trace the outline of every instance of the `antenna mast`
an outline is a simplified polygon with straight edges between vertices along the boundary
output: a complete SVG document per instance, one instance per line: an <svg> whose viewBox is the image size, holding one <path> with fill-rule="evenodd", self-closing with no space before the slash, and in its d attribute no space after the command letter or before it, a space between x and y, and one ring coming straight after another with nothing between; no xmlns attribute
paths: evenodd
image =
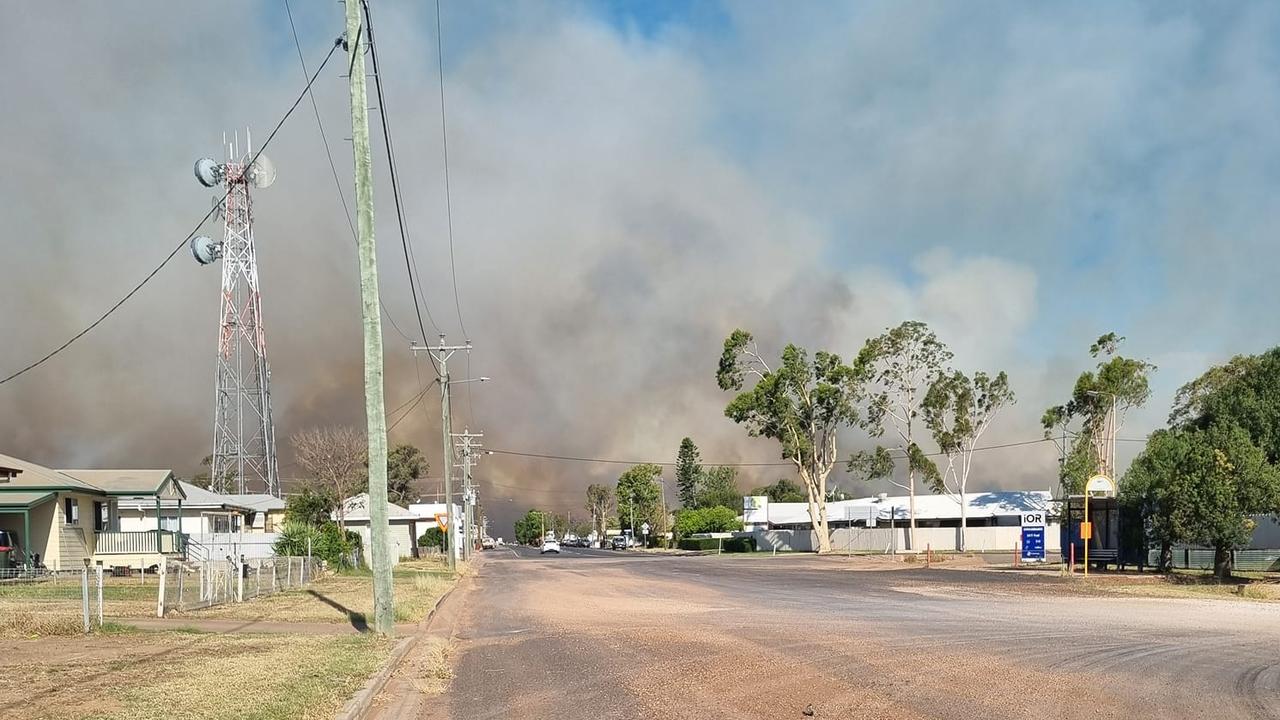
<svg viewBox="0 0 1280 720"><path fill-rule="evenodd" d="M221 184L227 193L221 203L224 219L223 241L202 254L193 243L196 259L204 265L210 254L223 260L216 367L211 490L222 493L264 492L279 497L280 489L270 395L270 377L252 223L251 185L260 189L272 183L276 172L268 159L250 156L238 157L238 132L232 144L227 145L228 161L216 166L206 159L197 163L196 173L203 185Z"/></svg>

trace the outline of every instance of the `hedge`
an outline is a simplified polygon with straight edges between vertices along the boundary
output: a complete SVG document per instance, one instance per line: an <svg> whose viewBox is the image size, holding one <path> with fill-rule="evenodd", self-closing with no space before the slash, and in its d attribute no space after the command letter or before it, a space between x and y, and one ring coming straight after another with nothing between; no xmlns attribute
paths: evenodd
<svg viewBox="0 0 1280 720"><path fill-rule="evenodd" d="M680 549L697 551L716 550L722 546L723 552L755 552L755 539L751 537L744 537L740 538L731 538L722 540L711 538L682 538L678 545Z"/></svg>

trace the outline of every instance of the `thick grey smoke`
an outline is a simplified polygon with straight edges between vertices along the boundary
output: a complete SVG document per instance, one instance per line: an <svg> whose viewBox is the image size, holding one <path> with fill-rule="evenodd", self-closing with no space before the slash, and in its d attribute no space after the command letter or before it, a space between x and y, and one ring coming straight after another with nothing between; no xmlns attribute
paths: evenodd
<svg viewBox="0 0 1280 720"><path fill-rule="evenodd" d="M1131 418L1125 435L1139 437L1160 422L1173 388L1222 356L1261 349L1276 330L1266 228L1273 227L1278 98L1267 40L1275 9L1175 17L1134 7L1107 8L1108 18L1014 6L988 12L874 3L850 10L734 6L714 18L601 17L591 8L561 4L482 7L445 3L446 64L456 261L463 317L476 348L469 373L496 378L455 395L455 425L483 431L492 448L641 460L672 459L681 436L692 435L708 460L775 461L777 448L729 423L712 374L723 337L736 326L750 328L772 354L788 341L854 356L865 338L907 318L925 319L954 350L958 368L1009 370L1020 402L992 428L990 443L1038 438L1039 411L1065 394L1093 338L1112 328L1132 338L1128 350L1161 365L1151 408ZM196 156L218 153L223 132L250 125L259 143L304 83L282 6L255 3L210 7L155 2L118 7L90 3L23 6L0 58L24 72L5 75L3 193L0 372L21 365L62 341L119 297L184 236L210 202L189 171ZM42 368L0 388L0 450L54 466L163 466L190 473L209 448L218 271L195 266L184 254L97 331ZM270 148L281 177L254 202L279 437L316 424L362 424L359 306L354 249L308 103L304 102ZM449 269L433 11L375 2L388 101L414 245L434 323L460 342ZM622 467L489 456L477 474L499 533L528 505L579 510L587 483L614 480ZM378 232L384 301L402 331L417 337L383 159L379 150ZM1054 451L1049 445L987 454L976 468L976 485L1043 488L1053 484ZM316 88L344 190L349 192L349 124L341 53ZM431 370L385 320L388 407L412 396ZM341 5L294 7L312 69L341 28ZM392 436L424 447L438 475L439 408L432 392ZM744 488L788 474L785 468L743 470ZM870 443L862 431L848 432L847 450ZM286 476L296 475L286 443L281 449Z"/></svg>

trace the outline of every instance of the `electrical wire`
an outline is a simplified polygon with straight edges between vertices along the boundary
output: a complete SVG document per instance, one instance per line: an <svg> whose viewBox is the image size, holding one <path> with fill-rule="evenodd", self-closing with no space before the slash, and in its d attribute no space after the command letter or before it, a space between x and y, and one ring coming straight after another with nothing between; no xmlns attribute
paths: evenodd
<svg viewBox="0 0 1280 720"><path fill-rule="evenodd" d="M353 241L358 244L358 236L341 183L331 149L313 91L308 93L310 101L331 171L334 182ZM291 10L289 0L283 0L300 64L304 78L309 75ZM396 332L405 340L412 342L412 338L402 331L379 296L379 304L383 314Z"/></svg>
<svg viewBox="0 0 1280 720"><path fill-rule="evenodd" d="M648 461L569 456L485 448L491 453L501 455L560 461L629 465L648 464L663 466L674 466L679 463L668 461ZM705 461L701 463L706 466L735 467L794 467L794 462L722 463ZM1005 443L974 448L974 451L985 451L1040 444L1053 441L1049 437L1031 440ZM942 451L924 454L931 457L946 455ZM1127 441L1134 441L1140 439L1123 439ZM895 456L895 459L905 459L900 456Z"/></svg>
<svg viewBox="0 0 1280 720"><path fill-rule="evenodd" d="M450 256L450 264L452 287L459 326L465 340L470 341L461 310L456 267L452 214L447 125L447 119L443 65L443 45L440 1L436 0L437 47L441 118L441 127L444 183L446 206L447 232ZM467 403L468 425L475 422L474 404L472 398L472 389L469 384L465 389ZM466 379L471 380L470 353L466 360Z"/></svg>
<svg viewBox="0 0 1280 720"><path fill-rule="evenodd" d="M436 8L438 65L440 97L444 180L446 200L446 212L453 292L459 325L465 340L470 340L461 312L455 260L451 200L445 93L443 67L442 30L440 3L436 0L435 4Z"/></svg>
<svg viewBox="0 0 1280 720"><path fill-rule="evenodd" d="M414 301L419 327L425 341L427 334L421 317L424 309L428 319L438 334L440 331L432 316L424 297L419 299L418 287L422 285L413 252L405 218L398 174L381 76L377 45L370 10L367 1L361 0L364 13L379 109L379 115L386 149L394 202L406 268ZM431 360L438 376L441 370L432 356Z"/></svg>
<svg viewBox="0 0 1280 720"><path fill-rule="evenodd" d="M40 366L66 349L97 327L138 292L167 265L221 206L221 201L209 210L183 240L174 247L165 258L122 298L86 327L56 348L37 360L1 379L0 386ZM251 166L259 157L310 90L316 79L332 57L341 43L340 39L335 43L299 95L246 165ZM224 193L222 201L227 197Z"/></svg>

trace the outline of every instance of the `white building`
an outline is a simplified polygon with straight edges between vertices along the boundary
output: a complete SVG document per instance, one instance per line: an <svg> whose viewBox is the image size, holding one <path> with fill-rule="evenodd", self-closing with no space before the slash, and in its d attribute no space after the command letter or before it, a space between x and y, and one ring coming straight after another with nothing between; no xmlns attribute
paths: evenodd
<svg viewBox="0 0 1280 720"><path fill-rule="evenodd" d="M432 527L438 527L438 519L446 519L448 509L445 503L441 502L433 503L414 503L409 505L409 511L421 518L417 532L418 537ZM455 503L452 508L453 520L458 523L460 529L466 525L462 506ZM456 558L461 560L461 546L454 549ZM457 537L466 537L460 533Z"/></svg>
<svg viewBox="0 0 1280 720"><path fill-rule="evenodd" d="M909 531L911 500L909 496L877 496L825 503L832 549L865 552L930 549L949 552L959 547L961 509L959 496L920 494L915 497L916 532ZM965 548L974 551L996 550L1012 551L1020 540L1022 519L1025 513L1042 512L1051 517L1045 535L1046 551L1056 551L1060 545L1056 506L1049 491L991 491L965 494ZM817 544L807 503L774 503L764 496L744 497L744 529L753 533L759 550L812 550Z"/></svg>
<svg viewBox="0 0 1280 720"><path fill-rule="evenodd" d="M417 539L426 528L428 518L433 525L435 517L424 517L412 510L387 502L387 509L390 531L387 540L389 555L393 564L397 564L401 559L414 557ZM368 492L345 499L341 509L342 522L348 530L355 531L361 536L362 548L362 562L366 565L371 564L370 503ZM339 512L335 511L332 516L336 522L339 518Z"/></svg>

